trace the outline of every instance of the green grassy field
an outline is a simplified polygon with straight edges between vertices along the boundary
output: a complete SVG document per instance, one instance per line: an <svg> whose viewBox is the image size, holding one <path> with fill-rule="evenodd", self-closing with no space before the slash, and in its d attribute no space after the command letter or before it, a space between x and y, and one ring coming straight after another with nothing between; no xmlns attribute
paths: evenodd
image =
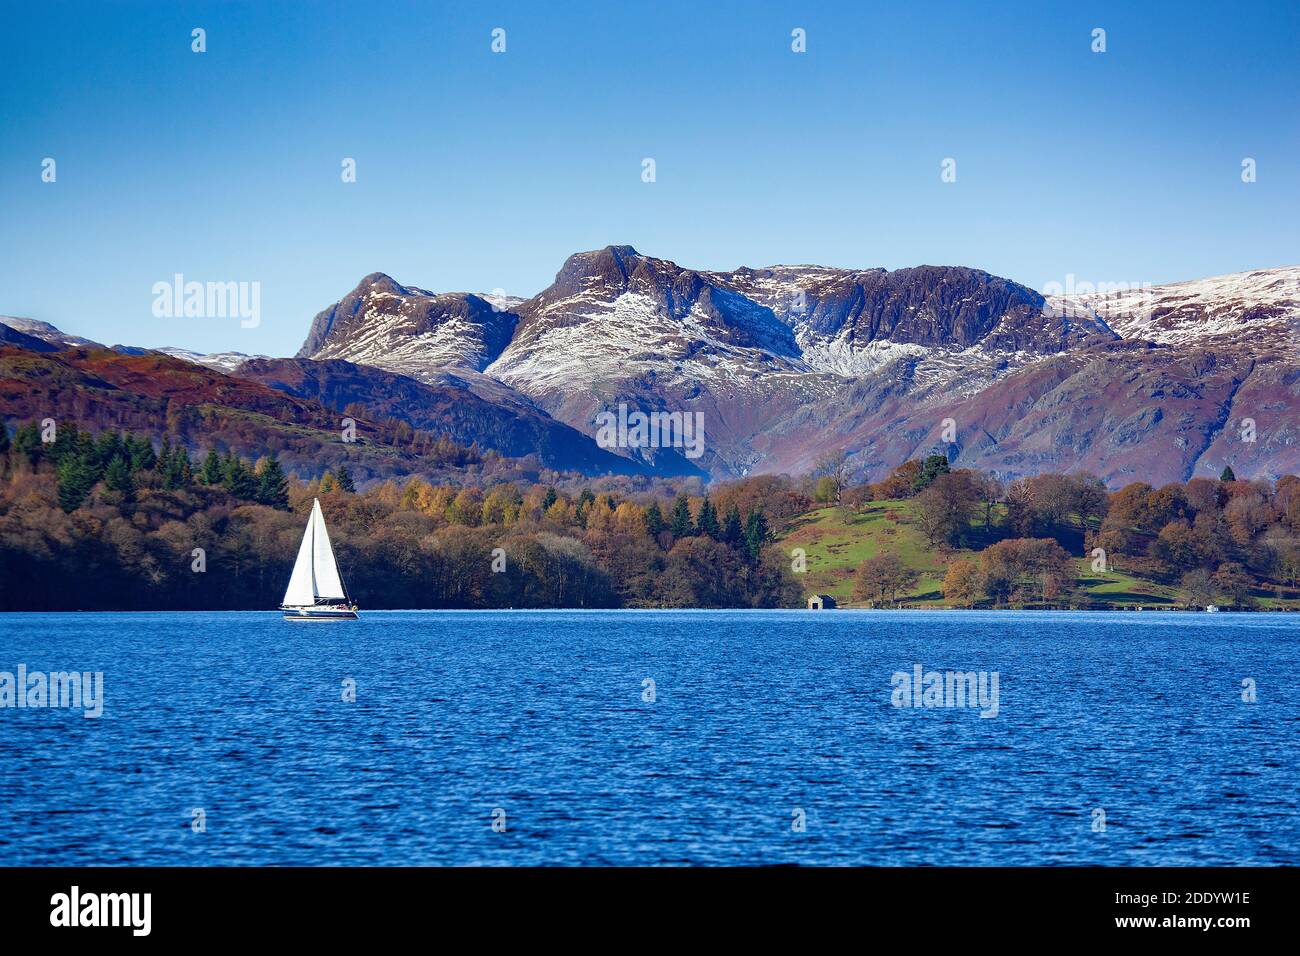
<svg viewBox="0 0 1300 956"><path fill-rule="evenodd" d="M1079 562L1079 576L1076 592L1077 603L1110 606L1176 607L1181 604L1176 588L1113 569L1103 574L1091 571L1091 560L1083 559Z"/></svg>
<svg viewBox="0 0 1300 956"><path fill-rule="evenodd" d="M917 525L913 502L906 500L870 502L857 512L830 507L806 513L793 520L778 538L788 552L801 547L806 555L807 572L802 576L805 596L820 592L832 595L840 605L851 604L854 572L864 560L890 550L921 576L916 587L899 601L911 606L948 607L940 591L947 564L963 556L978 561L978 551L965 548L953 549L931 546ZM1120 567L1101 574L1091 570L1091 558L1078 558L1078 580L1072 594L1063 603L1083 608L1173 608L1182 605L1176 588ZM1278 602L1274 597L1260 593L1257 597L1259 607L1296 606L1296 601Z"/></svg>
<svg viewBox="0 0 1300 956"><path fill-rule="evenodd" d="M823 508L798 517L780 538L786 549L803 548L807 555L806 593L830 593L841 605L850 601L853 574L862 561L891 550L908 566L918 571L921 577L907 603L943 605L941 587L946 563L963 552L956 551L945 554L931 547L916 526L911 501L871 501L858 513L848 513L836 508Z"/></svg>

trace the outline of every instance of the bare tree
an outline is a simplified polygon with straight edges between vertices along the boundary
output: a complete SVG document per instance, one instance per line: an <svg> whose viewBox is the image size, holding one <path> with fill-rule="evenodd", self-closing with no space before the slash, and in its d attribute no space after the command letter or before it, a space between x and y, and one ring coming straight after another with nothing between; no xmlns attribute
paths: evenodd
<svg viewBox="0 0 1300 956"><path fill-rule="evenodd" d="M984 528L986 532L991 529L993 512L996 506L1003 498L1005 491L1003 483L997 476L990 473L977 473L976 484L980 494Z"/></svg>
<svg viewBox="0 0 1300 956"><path fill-rule="evenodd" d="M825 500L832 501L839 509L844 507L844 493L846 489L848 478L847 452L843 449L825 453L816 460L811 476L819 480L817 486L819 491L825 490L827 496Z"/></svg>
<svg viewBox="0 0 1300 956"><path fill-rule="evenodd" d="M960 470L940 475L916 498L920 526L931 543L943 540L952 545L960 544L969 532L970 521L980 502L981 494L971 472Z"/></svg>
<svg viewBox="0 0 1300 956"><path fill-rule="evenodd" d="M887 597L890 603L897 603L898 593L913 586L919 579L919 574L904 565L897 555L890 551L864 561L856 573L853 594L855 599L884 603Z"/></svg>

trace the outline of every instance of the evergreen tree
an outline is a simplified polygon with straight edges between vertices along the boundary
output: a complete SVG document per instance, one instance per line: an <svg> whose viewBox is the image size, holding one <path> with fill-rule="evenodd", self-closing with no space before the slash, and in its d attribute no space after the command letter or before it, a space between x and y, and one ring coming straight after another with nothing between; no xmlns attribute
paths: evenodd
<svg viewBox="0 0 1300 956"><path fill-rule="evenodd" d="M74 454L64 454L58 465L58 493L59 505L64 511L69 513L80 507L93 487L96 480L93 467L81 456Z"/></svg>
<svg viewBox="0 0 1300 956"><path fill-rule="evenodd" d="M694 535L694 531L687 498L683 493L676 498L669 520L669 530L676 540Z"/></svg>
<svg viewBox="0 0 1300 956"><path fill-rule="evenodd" d="M586 528L587 524L587 516L590 509L596 498L589 488L584 487L581 491L575 503L575 519L580 527Z"/></svg>
<svg viewBox="0 0 1300 956"><path fill-rule="evenodd" d="M657 538L660 533L665 529L665 520L661 509L657 502L652 502L647 508L644 515L647 532L653 538Z"/></svg>
<svg viewBox="0 0 1300 956"><path fill-rule="evenodd" d="M698 535L707 536L716 540L721 537L721 527L718 520L716 509L706 494L703 500L696 519L696 527Z"/></svg>
<svg viewBox="0 0 1300 956"><path fill-rule="evenodd" d="M117 433L110 430L101 432L94 444L94 454L96 461L106 469L113 460L123 454L124 448L121 436Z"/></svg>
<svg viewBox="0 0 1300 956"><path fill-rule="evenodd" d="M738 547L744 540L744 529L741 517L737 506L733 503L729 508L723 521L721 536L720 540L732 547Z"/></svg>
<svg viewBox="0 0 1300 956"><path fill-rule="evenodd" d="M1236 476L1231 466L1225 466L1222 472L1219 480L1222 482L1227 482L1236 481Z"/></svg>
<svg viewBox="0 0 1300 956"><path fill-rule="evenodd" d="M750 512L746 519L745 536L746 548L752 560L756 562L760 557L763 546L771 540L771 534L765 516L761 510L755 510Z"/></svg>
<svg viewBox="0 0 1300 956"><path fill-rule="evenodd" d="M187 450L183 447L177 447L164 457L160 455L157 470L161 473L163 487L168 490L178 490L189 486L192 481L192 468Z"/></svg>
<svg viewBox="0 0 1300 956"><path fill-rule="evenodd" d="M93 485L102 479L107 462L99 459L96 448L96 444L89 431L81 430L75 430L76 434L70 454L80 458L89 471Z"/></svg>
<svg viewBox="0 0 1300 956"><path fill-rule="evenodd" d="M206 485L214 486L221 483L223 478L223 469L221 459L214 450L209 450L203 462L199 480Z"/></svg>
<svg viewBox="0 0 1300 956"><path fill-rule="evenodd" d="M65 457L76 453L81 443L81 435L77 426L71 423L56 426L55 441L47 446L47 452L52 460L59 464Z"/></svg>
<svg viewBox="0 0 1300 956"><path fill-rule="evenodd" d="M554 487L548 487L542 502L542 508L543 512L547 511L558 499L558 495Z"/></svg>
<svg viewBox="0 0 1300 956"><path fill-rule="evenodd" d="M950 466L946 456L939 454L931 454L923 461L921 470L913 484L913 491L918 493L928 487L939 475L950 473Z"/></svg>
<svg viewBox="0 0 1300 956"><path fill-rule="evenodd" d="M11 446L10 437L6 426L0 421L0 454L4 454L8 452Z"/></svg>
<svg viewBox="0 0 1300 956"><path fill-rule="evenodd" d="M350 472L345 464L341 464L335 474L335 482L340 490L347 493L355 493L355 487Z"/></svg>
<svg viewBox="0 0 1300 956"><path fill-rule="evenodd" d="M286 511L288 507L288 483L278 459L273 455L264 461L258 476L258 485L257 500L263 504Z"/></svg>
<svg viewBox="0 0 1300 956"><path fill-rule="evenodd" d="M231 453L227 459L224 471L223 484L226 491L235 497L244 500L255 500L258 492L258 485L257 480L242 460L236 457Z"/></svg>
<svg viewBox="0 0 1300 956"><path fill-rule="evenodd" d="M121 493L124 501L131 502L134 498L136 487L129 463L123 454L119 454L112 459L105 471L104 478L104 484L108 490Z"/></svg>
<svg viewBox="0 0 1300 956"><path fill-rule="evenodd" d="M171 444L168 436L164 434L154 464L154 468L160 475L164 474L166 468L171 457Z"/></svg>
<svg viewBox="0 0 1300 956"><path fill-rule="evenodd" d="M131 463L133 471L152 470L156 467L157 457L151 441L146 438L141 438L134 443L131 458Z"/></svg>
<svg viewBox="0 0 1300 956"><path fill-rule="evenodd" d="M43 452L39 425L33 422L16 430L13 443L14 451L18 454L26 456L32 466L36 465Z"/></svg>

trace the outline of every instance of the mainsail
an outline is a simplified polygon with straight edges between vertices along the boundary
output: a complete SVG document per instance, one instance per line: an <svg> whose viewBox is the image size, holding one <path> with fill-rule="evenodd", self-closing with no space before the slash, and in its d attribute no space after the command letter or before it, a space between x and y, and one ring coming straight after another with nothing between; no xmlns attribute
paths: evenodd
<svg viewBox="0 0 1300 956"><path fill-rule="evenodd" d="M291 578L282 603L287 607L313 606L322 600L346 600L347 596L337 565L318 500L314 500L312 511L301 543Z"/></svg>

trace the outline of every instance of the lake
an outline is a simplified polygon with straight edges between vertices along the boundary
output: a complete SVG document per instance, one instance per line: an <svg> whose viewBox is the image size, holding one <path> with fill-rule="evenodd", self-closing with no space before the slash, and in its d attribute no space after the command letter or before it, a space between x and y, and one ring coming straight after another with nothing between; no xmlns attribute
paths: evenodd
<svg viewBox="0 0 1300 956"><path fill-rule="evenodd" d="M287 623L271 613L0 614L0 672L103 671L102 716L88 720L84 707L0 708L0 859L10 865L445 864L1216 865L1299 864L1300 614L837 611L363 612L360 622Z"/></svg>

